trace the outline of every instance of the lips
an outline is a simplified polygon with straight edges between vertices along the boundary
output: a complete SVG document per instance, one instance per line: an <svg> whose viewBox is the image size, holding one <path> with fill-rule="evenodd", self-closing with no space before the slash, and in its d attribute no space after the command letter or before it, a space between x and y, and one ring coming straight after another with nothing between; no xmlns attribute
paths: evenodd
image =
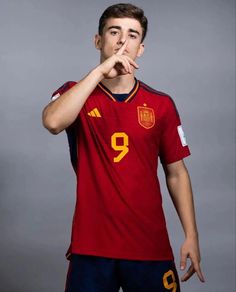
<svg viewBox="0 0 236 292"><path fill-rule="evenodd" d="M129 53L126 49L124 52L125 53ZM115 49L115 52L117 52L120 48L119 49Z"/></svg>

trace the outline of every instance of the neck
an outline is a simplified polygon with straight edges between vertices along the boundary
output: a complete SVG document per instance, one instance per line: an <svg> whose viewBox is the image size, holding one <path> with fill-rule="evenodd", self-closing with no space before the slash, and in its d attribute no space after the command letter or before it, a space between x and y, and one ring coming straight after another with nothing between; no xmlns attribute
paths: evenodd
<svg viewBox="0 0 236 292"><path fill-rule="evenodd" d="M129 93L132 89L135 83L134 74L129 74L125 75L122 75L112 79L103 79L101 82L102 84L108 88L111 92L115 94L124 93Z"/></svg>

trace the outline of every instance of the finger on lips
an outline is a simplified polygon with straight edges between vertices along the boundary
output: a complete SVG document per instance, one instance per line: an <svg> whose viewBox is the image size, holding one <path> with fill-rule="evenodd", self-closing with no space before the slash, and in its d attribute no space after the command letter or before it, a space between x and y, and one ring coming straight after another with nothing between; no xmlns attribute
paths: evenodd
<svg viewBox="0 0 236 292"><path fill-rule="evenodd" d="M127 40L125 40L125 41L118 51L117 52L116 54L118 55L122 55L125 50L127 46Z"/></svg>
<svg viewBox="0 0 236 292"><path fill-rule="evenodd" d="M127 72L130 72L131 74L131 65L136 68L138 69L139 67L137 63L132 59L128 56L127 55L123 55L124 52L127 46L127 39L120 48L115 54L116 55L120 57L121 59L122 57L124 61L124 62L123 62L121 62L125 68ZM127 61L127 65L129 69L128 71L127 68L124 64L125 61L126 63Z"/></svg>

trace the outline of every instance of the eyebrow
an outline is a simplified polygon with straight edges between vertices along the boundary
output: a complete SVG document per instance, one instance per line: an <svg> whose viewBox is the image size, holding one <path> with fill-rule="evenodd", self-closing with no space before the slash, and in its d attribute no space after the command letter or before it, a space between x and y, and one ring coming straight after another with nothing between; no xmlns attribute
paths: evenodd
<svg viewBox="0 0 236 292"><path fill-rule="evenodd" d="M114 29L112 28L120 30L122 29L121 26L116 26L115 25L108 27L108 29L106 30ZM131 28L130 27L129 32L137 33L136 34L140 35L140 33L138 31Z"/></svg>

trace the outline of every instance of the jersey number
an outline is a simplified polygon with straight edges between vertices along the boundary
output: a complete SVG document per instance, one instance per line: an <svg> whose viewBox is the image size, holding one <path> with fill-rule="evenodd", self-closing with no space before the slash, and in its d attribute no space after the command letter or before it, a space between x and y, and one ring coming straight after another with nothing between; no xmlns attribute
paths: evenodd
<svg viewBox="0 0 236 292"><path fill-rule="evenodd" d="M176 292L177 290L177 284L175 280L175 276L172 270L170 270L164 274L163 279L163 283L165 288L172 291L172 292ZM168 280L168 277L171 277L172 280L169 284Z"/></svg>
<svg viewBox="0 0 236 292"><path fill-rule="evenodd" d="M124 132L115 132L111 137L111 145L113 149L117 151L122 151L117 155L119 156L114 157L113 160L115 162L120 162L121 160L129 151L128 144L129 146L128 135ZM121 140L122 138L122 144L119 144L118 146L118 140Z"/></svg>

